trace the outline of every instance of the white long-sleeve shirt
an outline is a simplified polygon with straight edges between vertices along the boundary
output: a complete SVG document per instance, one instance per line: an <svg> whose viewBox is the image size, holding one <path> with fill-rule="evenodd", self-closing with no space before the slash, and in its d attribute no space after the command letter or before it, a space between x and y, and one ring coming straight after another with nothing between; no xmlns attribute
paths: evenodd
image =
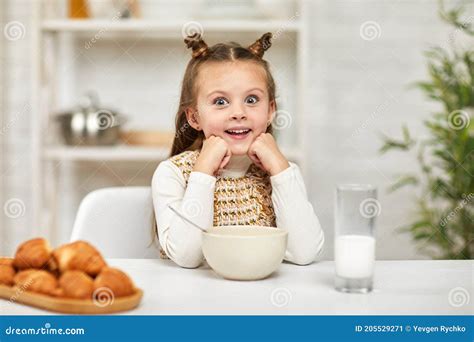
<svg viewBox="0 0 474 342"><path fill-rule="evenodd" d="M169 204L180 213L184 213L182 208L194 208L199 210L199 215L193 216L192 222L205 229L213 226L214 196L216 177L204 173L192 171L187 184L181 170L169 160L160 163L155 172L152 181L152 194L160 245L168 257L182 267L193 268L200 266L204 259L201 247L202 243L202 231L168 208ZM272 201L276 218L277 227L288 231L288 242L284 260L303 265L315 261L322 250L324 242L324 234L318 219L308 198L304 183L298 166L290 162L290 167L275 175L270 177L272 189ZM231 160L218 177L240 177L244 175L252 162L247 156L232 156Z"/></svg>

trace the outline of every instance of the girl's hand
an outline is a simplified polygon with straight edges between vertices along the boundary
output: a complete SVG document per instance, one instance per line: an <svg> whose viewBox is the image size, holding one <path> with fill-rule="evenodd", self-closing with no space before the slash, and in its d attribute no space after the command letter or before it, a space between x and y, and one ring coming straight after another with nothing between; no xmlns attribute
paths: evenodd
<svg viewBox="0 0 474 342"><path fill-rule="evenodd" d="M285 156L281 153L273 136L269 133L262 133L254 141L249 148L248 153L249 156L255 164L273 176L288 168L290 166Z"/></svg>
<svg viewBox="0 0 474 342"><path fill-rule="evenodd" d="M212 135L207 138L203 141L203 146L194 166L193 171L203 172L212 176L215 176L217 172L225 167L229 161L231 156L231 151L227 143L222 138L217 136Z"/></svg>

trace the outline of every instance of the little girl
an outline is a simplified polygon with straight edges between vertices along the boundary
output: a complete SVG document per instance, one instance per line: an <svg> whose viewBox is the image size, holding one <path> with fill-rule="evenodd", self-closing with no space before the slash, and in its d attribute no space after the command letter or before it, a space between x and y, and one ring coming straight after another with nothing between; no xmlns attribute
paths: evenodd
<svg viewBox="0 0 474 342"><path fill-rule="evenodd" d="M308 199L304 183L298 166L288 162L279 149L272 134L272 120L276 111L275 86L268 64L263 58L264 53L271 45L271 33L266 33L247 49L236 43L219 43L209 48L198 33L185 39L186 46L192 49L192 57L187 66L182 84L180 101L176 119L176 132L170 158L159 165L152 178L152 193L158 236L164 258L168 257L181 267L192 268L199 267L204 260L201 248L202 232L196 225L205 229L213 226L234 225L255 225L277 227L288 231L288 242L285 260L302 265L312 263L323 249L324 235L319 222Z"/></svg>

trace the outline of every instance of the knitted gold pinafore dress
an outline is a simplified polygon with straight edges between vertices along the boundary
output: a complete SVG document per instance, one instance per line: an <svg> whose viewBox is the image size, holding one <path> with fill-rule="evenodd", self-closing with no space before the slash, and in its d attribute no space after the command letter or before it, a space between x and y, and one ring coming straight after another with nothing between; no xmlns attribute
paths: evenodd
<svg viewBox="0 0 474 342"><path fill-rule="evenodd" d="M214 195L214 211L213 226L238 225L252 225L276 227L276 219L271 197L272 189L270 181L270 175L252 163L244 176L234 178L217 176ZM187 185L189 177L193 169L200 151L186 151L182 153L174 156L168 159L181 170ZM161 255L166 259L166 254L162 251Z"/></svg>

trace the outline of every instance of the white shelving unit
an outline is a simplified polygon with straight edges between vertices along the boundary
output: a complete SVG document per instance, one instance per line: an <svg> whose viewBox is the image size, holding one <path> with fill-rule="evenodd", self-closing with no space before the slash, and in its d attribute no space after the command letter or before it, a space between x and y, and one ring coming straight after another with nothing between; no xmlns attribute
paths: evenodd
<svg viewBox="0 0 474 342"><path fill-rule="evenodd" d="M165 34L171 37L181 37L181 28L188 20L172 21L158 21L131 19L120 21L92 20L47 20L42 23L41 28L43 32L96 32L100 30L106 30L109 32L139 32L137 33L149 32ZM300 31L300 22L296 21L278 20L233 20L199 20L199 22L206 30L206 32L214 32L218 33L225 32L261 32L283 30L286 32L296 32Z"/></svg>
<svg viewBox="0 0 474 342"><path fill-rule="evenodd" d="M65 147L67 146L52 147L45 150L44 158L48 160L67 160L72 161L76 160L103 161L143 161L162 160L168 157L169 150L165 148L155 148L143 147L125 146L117 145L119 146L105 147Z"/></svg>
<svg viewBox="0 0 474 342"><path fill-rule="evenodd" d="M35 226L43 230L37 233L48 235L53 242L59 239L61 233L57 223L58 185L62 174L57 172L58 162L94 162L116 161L134 163L140 163L154 161L158 162L167 158L169 151L163 148L136 147L125 145L106 147L95 147L67 146L50 142L50 137L44 135L46 127L50 127L51 114L60 97L71 88L67 75L61 75L61 82L56 75L47 77L48 63L60 63L61 58L71 57L67 41L72 37L83 35L93 36L97 32L101 32L101 40L106 41L108 36L115 37L140 35L154 38L158 44L161 40L182 40L182 27L190 19L170 20L131 19L110 21L106 20L94 20L44 19L39 15L43 12L42 1L37 1L34 6L32 19L33 35L33 61L34 71L32 89L34 104L32 114L32 135L34 143L34 181L39 185L35 188L33 208ZM307 52L308 42L308 25L309 17L307 0L296 0L296 15L286 20L252 19L230 19L222 20L196 19L205 29L206 33L224 38L229 33L250 33L256 36L268 31L276 33L291 33L295 38L296 48L295 52L296 60L294 71L296 82L295 86L296 101L294 130L296 139L294 146L282 146L283 154L300 165L303 175L307 180L307 171L304 157L307 133L304 124L305 120L308 84L306 78L308 62Z"/></svg>

